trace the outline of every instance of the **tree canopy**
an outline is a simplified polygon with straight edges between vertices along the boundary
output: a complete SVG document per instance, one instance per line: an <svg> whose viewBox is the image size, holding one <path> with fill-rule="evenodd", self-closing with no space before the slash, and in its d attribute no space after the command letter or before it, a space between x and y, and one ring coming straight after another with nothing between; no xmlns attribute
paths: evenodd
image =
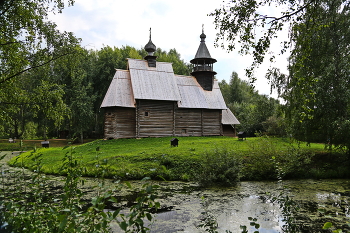
<svg viewBox="0 0 350 233"><path fill-rule="evenodd" d="M309 23L305 25L311 34L319 30L319 28L324 26L319 19L319 7L324 4L324 0L306 0L302 1L288 0L249 0L245 1L236 0L232 0L215 10L209 15L214 17L214 22L218 31L216 41L216 45L231 51L240 47L240 53L245 54L252 54L254 59L250 67L246 68L246 74L254 83L255 79L253 70L262 63L267 54L269 54L272 40L279 36L282 30L289 35L290 39L282 42L281 47L280 54L285 53L288 48L293 48L293 39L292 32L296 26L308 19ZM349 7L349 1L345 0L333 0L339 5L345 9ZM270 61L273 61L277 58L272 53L269 57ZM271 15L266 14L268 11Z"/></svg>
<svg viewBox="0 0 350 233"><path fill-rule="evenodd" d="M295 44L290 60L289 75L281 75L277 69L273 70L269 74L274 85L279 88L280 93L286 101L286 104L294 135L302 140L323 142L330 147L333 145L349 149L350 145L348 141L350 129L349 127L350 105L350 50L349 46L350 40L349 30L350 20L350 9L348 5L344 5L341 1L326 1L314 8L312 12L306 12L305 19L293 27L293 40ZM309 31L309 24L312 24L315 19L318 22L319 28L313 31Z"/></svg>
<svg viewBox="0 0 350 233"><path fill-rule="evenodd" d="M60 13L65 6L65 0L5 0L0 2L0 59L1 63L0 70L0 85L18 76L27 71L47 64L54 60L71 53L73 48L79 44L79 40L70 32L61 32L56 29L56 24L48 20L48 12ZM69 0L67 5L72 5L75 0Z"/></svg>
<svg viewBox="0 0 350 233"><path fill-rule="evenodd" d="M265 95L261 95L246 81L239 78L237 72L232 72L231 78L228 84L225 80L224 80L219 83L223 96L227 105L237 118L241 124L237 126L240 131L245 131L249 136L253 136L257 133L264 133L266 132L271 135L285 136L284 126L282 121L283 117L279 113L279 109L280 105L278 100L272 98Z"/></svg>
<svg viewBox="0 0 350 233"><path fill-rule="evenodd" d="M350 155L350 145L348 141L350 129L350 91L350 75L349 71L350 57L350 35L349 31L350 19L350 1L344 0L306 0L302 1L286 0L279 1L271 0L255 0L243 1L233 0L210 14L215 17L215 23L219 32L216 40L216 44L233 51L239 43L242 54L253 53L254 62L246 70L249 77L254 81L253 70L262 62L269 52L273 40L284 28L290 39L282 43L280 53L284 53L290 47L291 53L289 60L289 74L280 73L280 67L271 69L267 75L273 88L277 88L280 95L284 100L286 113L292 135L301 140L323 142L330 148L334 145L340 148L346 148ZM265 8L278 6L279 11L274 9L275 15L268 15L263 13ZM274 60L276 56L272 55L270 61Z"/></svg>

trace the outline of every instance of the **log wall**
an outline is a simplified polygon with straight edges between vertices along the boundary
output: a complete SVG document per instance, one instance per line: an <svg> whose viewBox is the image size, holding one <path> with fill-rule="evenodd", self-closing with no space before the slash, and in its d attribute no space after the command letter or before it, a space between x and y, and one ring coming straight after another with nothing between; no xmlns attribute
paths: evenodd
<svg viewBox="0 0 350 233"><path fill-rule="evenodd" d="M105 118L105 134L104 134L106 139L117 138L131 138L136 137L136 118L135 109L133 108L126 108L118 107L116 108L111 108L107 110L106 109Z"/></svg>
<svg viewBox="0 0 350 233"><path fill-rule="evenodd" d="M226 136L232 137L236 137L236 132L235 128L230 125L224 125L222 126L223 128L223 135Z"/></svg>
<svg viewBox="0 0 350 233"><path fill-rule="evenodd" d="M202 112L203 136L218 136L223 135L222 130L222 126L221 122L222 112L221 110L217 110L203 109Z"/></svg>
<svg viewBox="0 0 350 233"><path fill-rule="evenodd" d="M107 108L105 112L105 116L104 133L104 138L107 139L116 138L116 113L115 108Z"/></svg>
<svg viewBox="0 0 350 233"><path fill-rule="evenodd" d="M172 101L143 100L137 100L137 129L136 131L137 137L159 137L174 136L174 108L176 102Z"/></svg>
<svg viewBox="0 0 350 233"><path fill-rule="evenodd" d="M221 122L222 112L221 110L198 109L186 108L177 108L176 102L172 101L142 100L137 100L136 108L115 107L106 109L105 116L105 125L104 134L106 139L117 138L151 137L184 136L216 136L223 135L223 130Z"/></svg>
<svg viewBox="0 0 350 233"><path fill-rule="evenodd" d="M175 126L175 135L178 136L202 136L202 124L201 120L202 116L202 109L179 108L176 109Z"/></svg>

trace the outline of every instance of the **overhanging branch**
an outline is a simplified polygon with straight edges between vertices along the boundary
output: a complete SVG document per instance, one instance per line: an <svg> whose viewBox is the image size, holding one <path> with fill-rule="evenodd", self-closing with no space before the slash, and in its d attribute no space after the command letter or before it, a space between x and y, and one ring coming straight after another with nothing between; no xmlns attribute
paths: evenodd
<svg viewBox="0 0 350 233"><path fill-rule="evenodd" d="M14 74L8 77L1 80L0 79L0 84L4 83L15 77L16 77L32 69L38 68L47 64L64 56L71 54L74 54L72 53L64 53L45 62L37 65L36 66L32 66L28 68Z"/></svg>
<svg viewBox="0 0 350 233"><path fill-rule="evenodd" d="M273 20L271 22L279 21L286 18L290 18L295 15L299 13L309 6L313 1L311 1L309 2L296 11L293 12L289 14L284 15L280 17L276 17L264 15L260 15L260 19L259 17L258 20L271 19Z"/></svg>
<svg viewBox="0 0 350 233"><path fill-rule="evenodd" d="M11 7L13 2L14 2L14 0L10 0L9 4L8 2L8 7L2 11L0 12L0 16L5 14ZM3 1L2 3L4 6L5 2L5 1Z"/></svg>
<svg viewBox="0 0 350 233"><path fill-rule="evenodd" d="M9 44L21 43L17 41L14 42L11 42L1 43L0 46L11 45Z"/></svg>

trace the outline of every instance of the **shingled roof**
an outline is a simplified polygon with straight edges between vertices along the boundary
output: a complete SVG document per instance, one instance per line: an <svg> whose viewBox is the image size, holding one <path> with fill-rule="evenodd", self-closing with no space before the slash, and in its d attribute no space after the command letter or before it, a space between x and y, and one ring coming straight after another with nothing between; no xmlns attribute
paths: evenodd
<svg viewBox="0 0 350 233"><path fill-rule="evenodd" d="M186 76L174 75L171 63L161 62L157 62L156 67L149 67L146 60L128 59L128 66L129 70L117 70L109 88L103 101L101 107L135 107L135 99L177 101L179 108L193 108L216 109L226 109L226 105L223 98L220 90L217 81L214 81L214 86L212 91L205 91L198 83L194 77L190 76Z"/></svg>
<svg viewBox="0 0 350 233"><path fill-rule="evenodd" d="M202 31L202 34L200 36L201 39L199 47L195 56L190 62L194 64L198 61L201 60L205 59L206 60L210 60L211 62L209 63L215 63L217 60L211 57L211 56L205 42L206 34L205 36L204 31Z"/></svg>
<svg viewBox="0 0 350 233"><path fill-rule="evenodd" d="M117 70L113 78L109 87L102 103L101 107L129 107L134 108L135 106L135 100L132 91L131 85L130 72L127 70Z"/></svg>
<svg viewBox="0 0 350 233"><path fill-rule="evenodd" d="M175 75L177 86L181 96L181 99L178 104L178 108L193 108L216 109L226 109L226 105L216 80L214 81L213 90L211 91L205 91L198 83L196 79L192 76L183 76Z"/></svg>
<svg viewBox="0 0 350 233"><path fill-rule="evenodd" d="M222 111L222 124L225 125L235 125L240 124L240 123L229 108L228 108Z"/></svg>

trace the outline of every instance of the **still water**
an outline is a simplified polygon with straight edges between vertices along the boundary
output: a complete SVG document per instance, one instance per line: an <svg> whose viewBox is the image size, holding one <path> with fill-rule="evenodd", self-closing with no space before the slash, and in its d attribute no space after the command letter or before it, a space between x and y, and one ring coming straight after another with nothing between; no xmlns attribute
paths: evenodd
<svg viewBox="0 0 350 233"><path fill-rule="evenodd" d="M240 182L236 187L224 188L199 188L195 183L187 182L153 182L160 186L159 197L157 200L161 205L161 212L156 214L156 220L150 227L152 233L161 233L186 232L193 233L206 231L202 228L198 228L198 225L203 224L206 217L211 216L215 219L218 225L218 232L225 232L227 229L234 233L241 232L240 225L247 226L250 233L257 230L261 233L269 232L267 233L283 232L283 227L287 224L284 220L285 216L278 202L273 201L273 197L277 197L283 194L282 197L287 197L296 202L296 206L300 208L295 212L295 224L303 227L293 232L305 232L310 233L322 232L322 226L327 222L331 222L346 232L350 232L350 228L348 224L350 221L350 212L349 208L350 196L350 179L339 179L335 180L289 180L281 182ZM248 217L256 218L256 222L260 225L259 230L250 225L250 221ZM93 195L95 191L91 187L87 187L86 192ZM134 187L141 185L140 182L131 182ZM120 232L116 226L112 226L114 232ZM2 160L3 165L6 165L7 160Z"/></svg>
<svg viewBox="0 0 350 233"><path fill-rule="evenodd" d="M167 233L178 232L204 232L204 229L198 228L206 216L212 216L218 222L218 232L224 232L229 229L232 232L241 232L240 225L246 225L250 233L255 231L254 226L250 226L250 221L248 217L257 218L256 223L260 224L259 232L283 232L283 227L286 223L280 205L272 199L282 194L282 198L287 196L295 202L299 208L295 213L295 223L303 227L295 232L322 232L322 227L324 223L331 222L341 228L348 230L350 229L346 223L350 221L349 200L350 202L350 180L292 180L294 181L272 182L240 182L237 187L227 188L211 188L201 189L192 183L172 182L160 182L161 189L159 201L164 211L157 214L155 223L151 226L151 232Z"/></svg>

